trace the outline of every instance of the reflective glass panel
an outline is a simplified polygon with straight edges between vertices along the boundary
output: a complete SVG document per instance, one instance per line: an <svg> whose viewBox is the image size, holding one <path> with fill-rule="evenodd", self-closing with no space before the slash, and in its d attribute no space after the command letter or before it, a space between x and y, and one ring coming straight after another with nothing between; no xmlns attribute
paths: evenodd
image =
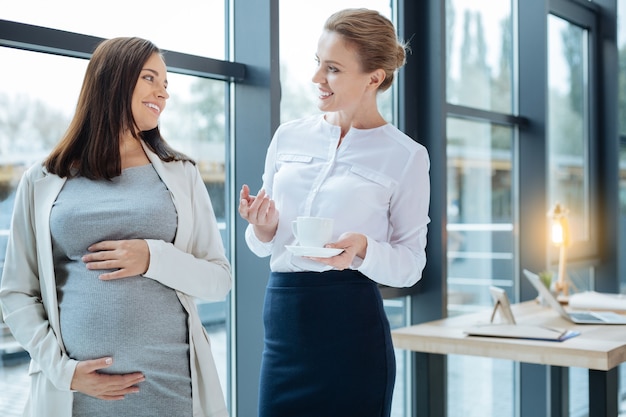
<svg viewBox="0 0 626 417"><path fill-rule="evenodd" d="M409 403L406 396L410 394L410 385L409 381L411 380L409 361L410 361L410 352L404 349L394 349L397 365L396 374L396 378L393 395L392 404L391 417L404 417L410 415ZM383 300L384 308L390 323L390 328L393 329L410 325L408 308L410 299L406 298L399 298L397 299L387 299Z"/></svg>
<svg viewBox="0 0 626 417"><path fill-rule="evenodd" d="M447 281L448 297L447 312L449 317L492 307L489 286L496 286L506 290L510 299L514 301L514 251L515 239L513 233L513 185L512 171L514 132L511 128L480 122L449 118L447 124L447 233L448 239L447 264L448 274ZM461 356L449 355L447 381L448 417L466 417L469 409L484 417L514 414L514 404L515 370L513 362Z"/></svg>
<svg viewBox="0 0 626 417"><path fill-rule="evenodd" d="M619 59L618 81L619 83L619 117L621 141L620 142L620 155L619 174L620 182L619 186L620 198L620 220L619 224L620 230L619 234L621 243L619 247L620 270L624 270L626 257L626 238L626 0L618 0L618 37ZM626 398L626 365L620 365L619 398L622 399ZM620 282L621 292L626 294L626 276L623 273ZM620 410L626 410L626 401L621 401Z"/></svg>
<svg viewBox="0 0 626 417"><path fill-rule="evenodd" d="M618 18L617 22L618 28L619 67L618 69L619 89L619 126L621 135L626 137L626 0L617 0L618 8Z"/></svg>
<svg viewBox="0 0 626 417"><path fill-rule="evenodd" d="M589 136L588 57L588 32L582 28L551 14L548 19L548 86L549 90L548 103L548 176L549 198L551 207L558 203L565 207L569 213L569 223L572 243L588 240L590 224L588 143Z"/></svg>
<svg viewBox="0 0 626 417"><path fill-rule="evenodd" d="M446 41L447 99L449 103L504 113L514 113L514 82L513 55L514 51L511 1L502 1L490 2L488 8L483 0L446 0Z"/></svg>
<svg viewBox="0 0 626 417"><path fill-rule="evenodd" d="M20 179L25 170L46 155L62 136L73 114L87 62L86 60L47 55L0 47L0 79L7 81L0 84L0 281L15 198L15 190ZM18 417L26 402L30 380L28 376L28 357L3 324L0 312L0 416Z"/></svg>
<svg viewBox="0 0 626 417"><path fill-rule="evenodd" d="M618 75L620 84L619 91L620 97L619 108L621 133L620 148L620 162L619 166L620 184L620 212L621 216L620 221L620 236L622 241L626 241L626 0L618 0L618 34L619 56L619 71ZM620 247L621 260L626 260L626 245L622 244ZM624 276L621 281L622 288L626 293L626 276Z"/></svg>
<svg viewBox="0 0 626 417"><path fill-rule="evenodd" d="M19 1L1 1L2 19L105 38L121 36L139 36L150 40L163 49L218 59L225 59L225 8L226 0L179 0L174 3L113 0L95 3L78 0L21 0Z"/></svg>
<svg viewBox="0 0 626 417"><path fill-rule="evenodd" d="M447 411L447 417L493 417L514 416L514 395L515 367L512 361L493 359L462 355L447 355L448 378L447 387L448 392Z"/></svg>

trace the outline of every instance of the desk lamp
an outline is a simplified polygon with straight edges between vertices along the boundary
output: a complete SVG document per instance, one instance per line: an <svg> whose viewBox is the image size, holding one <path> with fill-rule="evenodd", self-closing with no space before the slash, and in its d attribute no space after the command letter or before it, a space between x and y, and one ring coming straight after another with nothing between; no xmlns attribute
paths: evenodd
<svg viewBox="0 0 626 417"><path fill-rule="evenodd" d="M554 284L554 289L558 295L561 294L565 297L568 297L569 293L569 287L567 282L566 261L566 255L567 247L570 243L570 231L568 219L569 210L557 203L553 209L548 214L552 221L552 243L560 248L559 254L558 277L557 281Z"/></svg>

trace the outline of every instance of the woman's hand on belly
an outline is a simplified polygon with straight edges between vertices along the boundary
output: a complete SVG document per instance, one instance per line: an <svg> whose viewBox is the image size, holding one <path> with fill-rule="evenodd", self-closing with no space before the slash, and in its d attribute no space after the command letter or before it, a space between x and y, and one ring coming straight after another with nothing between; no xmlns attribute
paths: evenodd
<svg viewBox="0 0 626 417"><path fill-rule="evenodd" d="M114 269L115 271L102 274L99 278L103 280L107 280L125 278L140 275L146 272L148 269L150 258L150 254L148 246L145 240L141 239L134 239L132 240L124 240L104 241L93 244L88 249L91 253L85 255L81 258L89 270L109 270Z"/></svg>
<svg viewBox="0 0 626 417"><path fill-rule="evenodd" d="M121 400L125 398L125 395L138 392L139 388L134 385L145 380L143 373L117 374L109 374L97 373L98 370L107 368L113 364L113 358L106 357L92 360L80 361L75 370L71 385L71 389L103 400Z"/></svg>

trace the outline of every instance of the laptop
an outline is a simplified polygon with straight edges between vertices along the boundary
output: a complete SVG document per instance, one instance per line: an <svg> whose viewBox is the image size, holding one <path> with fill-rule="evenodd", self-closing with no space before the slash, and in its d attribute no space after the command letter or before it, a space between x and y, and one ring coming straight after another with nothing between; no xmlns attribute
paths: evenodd
<svg viewBox="0 0 626 417"><path fill-rule="evenodd" d="M565 309L556 298L541 281L538 275L524 269L523 271L525 276L535 288L544 300L565 319L577 324L626 324L626 316L621 315L613 312L587 311L566 311Z"/></svg>

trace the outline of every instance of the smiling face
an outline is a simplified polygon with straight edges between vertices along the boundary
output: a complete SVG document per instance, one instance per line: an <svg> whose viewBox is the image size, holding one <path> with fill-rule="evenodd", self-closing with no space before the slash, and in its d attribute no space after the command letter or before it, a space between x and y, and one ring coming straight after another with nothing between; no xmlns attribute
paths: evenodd
<svg viewBox="0 0 626 417"><path fill-rule="evenodd" d="M143 66L133 92L131 107L134 120L138 128L142 131L146 131L157 127L160 114L165 110L166 101L169 97L167 90L168 83L166 66L160 54L154 52Z"/></svg>
<svg viewBox="0 0 626 417"><path fill-rule="evenodd" d="M351 47L340 34L330 31L324 31L319 39L316 57L318 62L318 68L311 80L318 85L319 92L318 101L319 109L326 112L335 112L339 111L354 112L366 101L371 98L375 99L375 88L372 88L372 74L363 72L356 49Z"/></svg>

